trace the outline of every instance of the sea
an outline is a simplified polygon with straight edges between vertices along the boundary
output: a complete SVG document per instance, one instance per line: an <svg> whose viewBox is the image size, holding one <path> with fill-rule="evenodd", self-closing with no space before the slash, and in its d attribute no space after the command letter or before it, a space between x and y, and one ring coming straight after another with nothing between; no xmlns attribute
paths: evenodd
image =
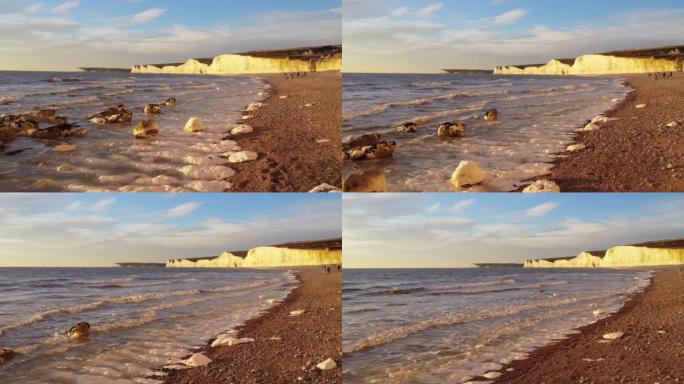
<svg viewBox="0 0 684 384"><path fill-rule="evenodd" d="M427 384L464 383L483 374L501 369L503 365L517 359L524 359L534 349L570 335L579 328L618 311L629 297L647 286L652 272L643 270L589 270L567 269L541 270L517 268L494 268L490 269L401 269L345 270L343 288L343 382L348 383L406 383Z"/></svg>
<svg viewBox="0 0 684 384"><path fill-rule="evenodd" d="M0 348L12 348L18 354L0 367L0 383L24 384L123 383L155 383L160 381L152 376L163 367L176 365L194 349L205 345L208 340L231 330L271 307L269 299L283 300L298 282L290 271L177 269L155 268L0 268ZM87 341L71 342L66 335L67 329L80 322L89 322L92 333Z"/></svg>
<svg viewBox="0 0 684 384"><path fill-rule="evenodd" d="M236 148L231 140L222 140L230 129L241 119L243 110L251 103L263 100L269 92L269 87L261 78L244 76L200 76L109 73L4 72L0 72L0 115L29 112L35 108L57 110L57 115L67 116L73 122L88 130L87 138L69 138L65 141L77 145L77 150L69 153L55 153L50 150L62 141L19 138L7 144L4 151L0 150L0 191L205 191L222 192L230 187L231 170L226 165L227 161L218 156ZM162 115L150 115L160 126L159 136L153 139L135 139L132 134L134 126L146 117L142 110L147 104L159 104L171 97L177 97L177 107L163 107ZM134 113L133 123L98 126L89 123L87 117L122 103ZM182 129L190 117L200 117L208 130L203 133L189 134ZM40 128L49 127L49 123L41 123Z"/></svg>
<svg viewBox="0 0 684 384"><path fill-rule="evenodd" d="M392 159L345 162L345 173L381 168L387 172L389 191L419 191L434 192L455 190L448 180L461 160L475 160L486 172L487 180L472 191L513 191L527 179L546 173L552 167L549 163L573 141L573 132L594 117L612 108L622 101L630 90L619 77L509 76L477 74L345 74L343 80L343 139L371 133L381 133L385 139L396 141L398 146ZM466 123L466 137L443 139L436 135L437 128L442 122L462 121ZM396 132L396 125L411 121L418 125L418 133L402 134ZM494 108L498 110L500 120L486 123L482 118L485 111Z"/></svg>

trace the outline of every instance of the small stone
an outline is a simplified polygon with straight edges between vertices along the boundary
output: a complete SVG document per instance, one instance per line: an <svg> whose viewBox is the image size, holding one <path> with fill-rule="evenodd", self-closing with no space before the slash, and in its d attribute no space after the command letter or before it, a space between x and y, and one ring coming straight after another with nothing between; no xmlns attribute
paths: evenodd
<svg viewBox="0 0 684 384"><path fill-rule="evenodd" d="M211 345L212 347L223 346L233 346L241 344L250 343L256 341L251 338L243 338L239 339L229 335L220 335Z"/></svg>
<svg viewBox="0 0 684 384"><path fill-rule="evenodd" d="M287 95L283 95L278 98L280 99L286 99L289 97Z"/></svg>
<svg viewBox="0 0 684 384"><path fill-rule="evenodd" d="M247 112L250 112L255 111L264 106L266 104L264 104L260 102L256 102L248 105L248 106L246 109Z"/></svg>
<svg viewBox="0 0 684 384"><path fill-rule="evenodd" d="M502 375L500 372L499 372L491 371L493 372L487 372L482 376L488 379L495 379Z"/></svg>
<svg viewBox="0 0 684 384"><path fill-rule="evenodd" d="M465 187L479 184L485 180L485 175L479 165L474 161L467 161L465 160L460 162L458 166L453 173L451 179L451 183L457 188Z"/></svg>
<svg viewBox="0 0 684 384"><path fill-rule="evenodd" d="M341 192L343 191L339 188L326 183L324 183L310 190L309 193L317 193L336 192Z"/></svg>
<svg viewBox="0 0 684 384"><path fill-rule="evenodd" d="M620 338L625 334L622 332L614 332L612 333L604 334L602 337L603 339L608 340L615 340Z"/></svg>
<svg viewBox="0 0 684 384"><path fill-rule="evenodd" d="M592 312L595 317L597 317L605 313L606 312L600 309L597 309Z"/></svg>
<svg viewBox="0 0 684 384"><path fill-rule="evenodd" d="M578 130L578 132L587 132L597 130L601 128L596 124L594 123L589 123L584 127Z"/></svg>
<svg viewBox="0 0 684 384"><path fill-rule="evenodd" d="M660 330L658 330L657 333L660 334L666 334L666 331Z"/></svg>
<svg viewBox="0 0 684 384"><path fill-rule="evenodd" d="M252 133L255 130L250 125L244 124L239 124L232 129L231 132L232 135L236 135Z"/></svg>
<svg viewBox="0 0 684 384"><path fill-rule="evenodd" d="M648 105L644 104L638 104L640 105L636 105L635 108L640 109L642 109L646 107Z"/></svg>
<svg viewBox="0 0 684 384"><path fill-rule="evenodd" d="M155 136L159 133L160 129L159 125L155 121L151 120L140 121L133 131L134 138L147 138L151 136Z"/></svg>
<svg viewBox="0 0 684 384"><path fill-rule="evenodd" d="M678 126L678 123L676 122L672 122L666 125L666 126L670 128L673 128Z"/></svg>
<svg viewBox="0 0 684 384"><path fill-rule="evenodd" d="M199 118L195 117L191 117L186 124L184 128L185 131L189 133L200 132L205 130L205 127L202 120Z"/></svg>
<svg viewBox="0 0 684 384"><path fill-rule="evenodd" d="M64 143L54 147L52 150L54 152L62 153L75 151L77 148L77 146L73 144Z"/></svg>
<svg viewBox="0 0 684 384"><path fill-rule="evenodd" d="M290 312L290 316L299 316L303 314L304 314L305 311L303 310L295 310L297 311L292 311Z"/></svg>
<svg viewBox="0 0 684 384"><path fill-rule="evenodd" d="M486 111L484 115L484 120L487 121L494 121L498 120L498 111L495 109L491 109L487 111Z"/></svg>
<svg viewBox="0 0 684 384"><path fill-rule="evenodd" d="M320 139L315 141L317 142L316 143L320 144L327 143L328 143L332 140L328 139Z"/></svg>
<svg viewBox="0 0 684 384"><path fill-rule="evenodd" d="M566 149L569 152L574 152L582 150L586 148L586 145L582 143L578 144L576 144L568 146Z"/></svg>
<svg viewBox="0 0 684 384"><path fill-rule="evenodd" d="M338 366L337 365L334 360L333 360L329 358L324 361L316 365L317 368L323 371L334 369Z"/></svg>
<svg viewBox="0 0 684 384"><path fill-rule="evenodd" d="M254 118L254 116L252 115L243 115L241 119L244 121L245 120L249 120Z"/></svg>
<svg viewBox="0 0 684 384"><path fill-rule="evenodd" d="M532 184L523 189L523 193L556 193L560 192L560 188L555 182L547 180L537 180Z"/></svg>
<svg viewBox="0 0 684 384"><path fill-rule="evenodd" d="M201 367L206 366L212 362L212 360L210 359L205 355L201 353L197 353L193 355L189 358L189 359L185 361L185 364L190 367Z"/></svg>
<svg viewBox="0 0 684 384"><path fill-rule="evenodd" d="M105 118L101 117L94 117L89 120L92 124L99 125L104 125L108 122L107 121Z"/></svg>
<svg viewBox="0 0 684 384"><path fill-rule="evenodd" d="M239 163L256 160L258 158L258 154L256 152L248 151L240 151L242 152L237 152L230 155L228 159L230 163Z"/></svg>
<svg viewBox="0 0 684 384"><path fill-rule="evenodd" d="M403 123L398 126L397 127L397 132L404 133L413 133L417 132L417 126L415 123L411 122L405 122L407 123Z"/></svg>
<svg viewBox="0 0 684 384"><path fill-rule="evenodd" d="M309 108L313 106L313 105L312 103L308 103L303 106Z"/></svg>

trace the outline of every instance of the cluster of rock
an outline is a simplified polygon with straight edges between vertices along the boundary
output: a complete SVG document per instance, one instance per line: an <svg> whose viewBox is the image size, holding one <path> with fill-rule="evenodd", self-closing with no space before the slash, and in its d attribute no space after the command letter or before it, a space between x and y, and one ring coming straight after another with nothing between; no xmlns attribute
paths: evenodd
<svg viewBox="0 0 684 384"><path fill-rule="evenodd" d="M394 141L389 141L383 140L380 134L374 133L376 134L369 134L354 138L345 143L343 147L345 159L354 160L361 160L365 159L370 160L386 158L392 157L397 145Z"/></svg>
<svg viewBox="0 0 684 384"><path fill-rule="evenodd" d="M88 133L86 129L79 128L77 124L69 124L68 117L56 115L56 109L36 109L29 113L0 115L0 149L4 148L4 143L11 141L21 136L39 139L54 140L62 140L71 137L85 137ZM44 128L39 127L44 123L53 124Z"/></svg>

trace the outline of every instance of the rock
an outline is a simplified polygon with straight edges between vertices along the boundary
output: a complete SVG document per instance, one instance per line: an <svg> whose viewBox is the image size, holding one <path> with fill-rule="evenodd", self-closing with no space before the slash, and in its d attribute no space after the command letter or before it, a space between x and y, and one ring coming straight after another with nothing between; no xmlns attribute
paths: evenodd
<svg viewBox="0 0 684 384"><path fill-rule="evenodd" d="M168 98L164 103L165 106L175 107L177 105L177 101L175 97L170 97L172 98Z"/></svg>
<svg viewBox="0 0 684 384"><path fill-rule="evenodd" d="M606 123L611 121L618 120L618 118L611 118L603 116L595 116L591 121L591 123Z"/></svg>
<svg viewBox="0 0 684 384"><path fill-rule="evenodd" d="M502 375L500 372L499 372L491 371L493 372L487 372L482 376L488 379L495 379Z"/></svg>
<svg viewBox="0 0 684 384"><path fill-rule="evenodd" d="M532 184L523 189L523 193L556 193L560 192L560 188L555 182L547 180L537 180Z"/></svg>
<svg viewBox="0 0 684 384"><path fill-rule="evenodd" d="M52 118L56 116L56 110L54 109L38 109L32 114L33 118L38 120L39 121L45 121Z"/></svg>
<svg viewBox="0 0 684 384"><path fill-rule="evenodd" d="M157 104L150 104L144 107L144 113L147 114L161 114L162 112L161 106Z"/></svg>
<svg viewBox="0 0 684 384"><path fill-rule="evenodd" d="M635 108L640 109L642 109L646 107L648 105L644 104L638 104L640 105L636 105Z"/></svg>
<svg viewBox="0 0 684 384"><path fill-rule="evenodd" d="M299 316L303 314L304 314L305 311L303 310L295 310L297 311L292 311L290 312L290 316Z"/></svg>
<svg viewBox="0 0 684 384"><path fill-rule="evenodd" d="M465 123L461 122L457 122L453 123L448 122L441 124L438 128L437 133L439 137L461 137L465 135L465 127L466 129Z"/></svg>
<svg viewBox="0 0 684 384"><path fill-rule="evenodd" d="M254 342L254 339L250 338L243 338L239 339L234 337L230 335L220 335L211 345L212 347L223 346L232 346L240 344L249 343Z"/></svg>
<svg viewBox="0 0 684 384"><path fill-rule="evenodd" d="M578 132L585 132L592 131L600 129L600 128L597 124L593 123L589 123L584 127L578 130Z"/></svg>
<svg viewBox="0 0 684 384"><path fill-rule="evenodd" d="M321 144L328 143L332 140L328 139L319 139L315 141L317 142L315 143Z"/></svg>
<svg viewBox="0 0 684 384"><path fill-rule="evenodd" d="M672 122L666 125L666 126L670 128L673 128L678 126L678 123L676 122Z"/></svg>
<svg viewBox="0 0 684 384"><path fill-rule="evenodd" d="M249 120L254 118L254 116L252 115L243 115L241 119L244 120Z"/></svg>
<svg viewBox="0 0 684 384"><path fill-rule="evenodd" d="M0 348L0 364L4 363L3 362L8 360L14 357L14 352L12 349L8 348Z"/></svg>
<svg viewBox="0 0 684 384"><path fill-rule="evenodd" d="M413 133L417 132L417 126L415 123L411 122L406 122L397 126L397 132L404 133Z"/></svg>
<svg viewBox="0 0 684 384"><path fill-rule="evenodd" d="M185 364L190 367L201 367L206 366L212 362L212 360L210 359L205 355L201 353L195 353L195 354L185 361Z"/></svg>
<svg viewBox="0 0 684 384"><path fill-rule="evenodd" d="M312 103L308 103L304 105L304 107L309 108L313 106L313 105Z"/></svg>
<svg viewBox="0 0 684 384"><path fill-rule="evenodd" d="M107 120L105 118L101 117L94 117L89 120L92 124L99 125L103 125L107 124Z"/></svg>
<svg viewBox="0 0 684 384"><path fill-rule="evenodd" d="M325 183L322 184L310 190L309 193L316 193L335 192L341 192L343 191L339 188Z"/></svg>
<svg viewBox="0 0 684 384"><path fill-rule="evenodd" d="M77 125L71 124L58 124L60 125L51 126L46 128L40 129L30 129L26 131L26 135L30 137L41 139L56 140L60 140L72 136L79 137L83 137L87 135L87 131L84 129L77 128Z"/></svg>
<svg viewBox="0 0 684 384"><path fill-rule="evenodd" d="M90 324L85 322L81 322L69 329L67 334L71 340L77 340L85 338L89 336L90 328Z"/></svg>
<svg viewBox="0 0 684 384"><path fill-rule="evenodd" d="M256 160L258 158L258 154L256 152L248 151L240 151L242 152L237 152L230 155L229 159L228 159L230 163L239 163Z"/></svg>
<svg viewBox="0 0 684 384"><path fill-rule="evenodd" d="M376 133L372 134L367 134L356 138L352 138L346 143L345 147L351 149L361 148L375 145L379 144L381 140L381 135Z"/></svg>
<svg viewBox="0 0 684 384"><path fill-rule="evenodd" d="M494 121L498 120L498 111L495 109L489 109L491 110L487 110L484 115L484 120L487 121Z"/></svg>
<svg viewBox="0 0 684 384"><path fill-rule="evenodd" d="M591 313L596 317L597 317L605 313L606 312L600 309L596 309L598 310L595 310Z"/></svg>
<svg viewBox="0 0 684 384"><path fill-rule="evenodd" d="M658 330L657 333L660 334L666 334L666 331L662 330Z"/></svg>
<svg viewBox="0 0 684 384"><path fill-rule="evenodd" d="M289 97L287 95L283 95L278 98L280 99L286 99Z"/></svg>
<svg viewBox="0 0 684 384"><path fill-rule="evenodd" d="M62 153L75 151L77 148L77 146L73 144L64 143L54 147L52 150L54 152Z"/></svg>
<svg viewBox="0 0 684 384"><path fill-rule="evenodd" d="M475 161L467 161L465 160L460 162L458 166L453 173L451 177L451 182L455 187L460 188L479 184L485 180L485 174Z"/></svg>
<svg viewBox="0 0 684 384"><path fill-rule="evenodd" d="M586 145L581 143L580 144L576 144L568 146L566 149L569 152L574 152L582 150L586 148Z"/></svg>
<svg viewBox="0 0 684 384"><path fill-rule="evenodd" d="M316 365L316 367L320 370L325 371L329 370L334 369L338 366L337 365L334 360L333 360L329 358L324 361Z"/></svg>
<svg viewBox="0 0 684 384"><path fill-rule="evenodd" d="M137 138L147 138L151 136L156 136L159 132L160 128L158 124L153 120L143 120L135 127L133 131L133 135Z"/></svg>
<svg viewBox="0 0 684 384"><path fill-rule="evenodd" d="M252 133L255 130L250 125L244 124L239 124L232 129L231 132L232 135L236 135Z"/></svg>
<svg viewBox="0 0 684 384"><path fill-rule="evenodd" d="M622 332L614 332L612 333L604 334L602 337L603 339L608 340L616 340L622 337L625 334Z"/></svg>
<svg viewBox="0 0 684 384"><path fill-rule="evenodd" d="M255 111L264 106L266 104L264 104L260 102L257 102L249 104L245 111L246 111L250 112Z"/></svg>
<svg viewBox="0 0 684 384"><path fill-rule="evenodd" d="M388 187L385 172L378 170L371 170L360 174L350 174L343 182L342 190L345 192L387 192Z"/></svg>
<svg viewBox="0 0 684 384"><path fill-rule="evenodd" d="M201 119L196 117L191 117L186 124L184 128L185 131L189 133L200 132L204 131L205 127Z"/></svg>
<svg viewBox="0 0 684 384"><path fill-rule="evenodd" d="M100 126L101 119L94 120L97 118L105 119L105 123L130 123L133 118L133 113L127 109L124 105L120 105L115 108L109 108L95 115L87 117L94 125L96 120Z"/></svg>
<svg viewBox="0 0 684 384"><path fill-rule="evenodd" d="M366 147L365 152L365 157L370 160L377 159L392 157L393 154L396 148L396 143L392 141L390 142L382 142L374 146Z"/></svg>
<svg viewBox="0 0 684 384"><path fill-rule="evenodd" d="M266 301L270 304L276 304L277 302L277 300L272 298L270 299L269 299Z"/></svg>

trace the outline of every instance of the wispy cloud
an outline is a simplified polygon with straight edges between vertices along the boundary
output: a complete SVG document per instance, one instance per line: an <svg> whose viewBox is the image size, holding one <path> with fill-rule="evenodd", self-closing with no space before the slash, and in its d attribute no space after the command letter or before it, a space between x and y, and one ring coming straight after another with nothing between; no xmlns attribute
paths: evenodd
<svg viewBox="0 0 684 384"><path fill-rule="evenodd" d="M520 9L515 9L494 17L488 20L492 23L498 25L512 24L518 21L524 17L528 12L528 10Z"/></svg>
<svg viewBox="0 0 684 384"><path fill-rule="evenodd" d="M26 8L25 11L29 13L35 13L39 12L42 8L42 3L37 3L33 5Z"/></svg>
<svg viewBox="0 0 684 384"><path fill-rule="evenodd" d="M137 24L150 22L155 20L162 16L167 10L160 8L152 8L131 16L129 22L133 24Z"/></svg>
<svg viewBox="0 0 684 384"><path fill-rule="evenodd" d="M80 1L78 0L73 0L69 1L66 1L60 4L53 8L53 12L57 13L58 14L64 14L68 13L80 5Z"/></svg>
<svg viewBox="0 0 684 384"><path fill-rule="evenodd" d="M418 16L423 17L429 17L433 15L438 11L444 7L444 3L434 3L436 4L431 4L421 9L417 12Z"/></svg>
<svg viewBox="0 0 684 384"><path fill-rule="evenodd" d="M166 216L176 218L185 216L193 212L200 207L201 204L197 202L189 202L180 205L168 210L166 213Z"/></svg>
<svg viewBox="0 0 684 384"><path fill-rule="evenodd" d="M558 202L548 202L537 205L525 211L525 217L538 217L543 216L548 214L552 211L558 206Z"/></svg>

